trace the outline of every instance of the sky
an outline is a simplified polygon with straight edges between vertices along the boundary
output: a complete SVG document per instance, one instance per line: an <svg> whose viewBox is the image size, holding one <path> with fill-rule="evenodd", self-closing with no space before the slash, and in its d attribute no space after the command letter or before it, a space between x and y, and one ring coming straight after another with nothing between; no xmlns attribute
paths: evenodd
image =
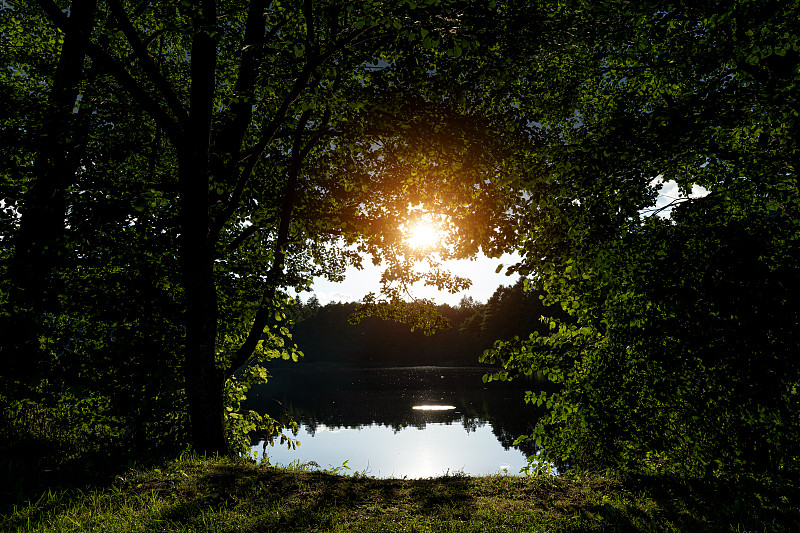
<svg viewBox="0 0 800 533"><path fill-rule="evenodd" d="M425 287L419 284L412 287L412 296L416 298L429 298L440 304L457 305L463 296L469 296L478 301L485 303L500 285L512 285L519 279L519 275L507 276L503 273L495 273L498 265L508 266L519 261L519 255L506 254L500 258L491 259L481 254L473 260L448 261L443 264L454 274L471 279L473 283L469 290L453 294L439 291L431 287ZM322 306L330 302L358 301L369 292L379 293L380 285L381 268L373 266L370 261L365 261L364 269L360 271L351 267L347 269L344 283L332 283L322 278L317 278L312 288ZM302 293L301 297L305 302L311 297L311 293Z"/></svg>
<svg viewBox="0 0 800 533"><path fill-rule="evenodd" d="M657 216L668 218L673 207L667 207L670 202L688 197L685 195L681 194L675 181L668 181L663 183L655 205L655 209L664 209L657 212ZM702 187L694 184L688 198L699 198L708 195L709 191ZM651 185L656 185L663 182L660 178L656 178Z"/></svg>
<svg viewBox="0 0 800 533"><path fill-rule="evenodd" d="M514 254L507 254L499 258L491 259L481 254L473 260L449 261L443 264L454 274L471 279L473 283L469 290L453 294L439 291L434 288L418 285L413 287L411 295L416 298L431 298L438 304L458 305L462 297L470 296L476 301L485 303L500 285L511 286L519 279L519 275L505 276L505 268L499 273L495 272L500 263L506 267L519 261L521 256ZM365 268L360 271L351 267L346 270L344 283L332 283L322 278L317 278L312 287L312 292L299 294L303 301L307 301L314 293L322 305L332 302L341 302L358 301L370 292L379 293L381 269L372 265L370 261L365 261ZM675 199L684 197L678 190L677 184L673 181L663 183L655 208L662 208ZM696 198L707 195L708 191L695 184L689 197ZM657 216L670 217L671 207L658 212ZM660 179L656 177L652 184L660 184Z"/></svg>

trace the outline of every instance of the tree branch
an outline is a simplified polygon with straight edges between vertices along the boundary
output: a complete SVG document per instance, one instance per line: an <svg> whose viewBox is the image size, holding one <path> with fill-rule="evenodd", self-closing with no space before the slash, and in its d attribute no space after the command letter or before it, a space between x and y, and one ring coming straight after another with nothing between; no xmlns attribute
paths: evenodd
<svg viewBox="0 0 800 533"><path fill-rule="evenodd" d="M258 57L263 51L260 45L264 44L264 12L272 2L268 0L252 0L249 5L242 50L242 55L239 66L238 74L234 87L233 95L238 99L231 107L233 118L220 129L219 142L222 146L222 150L232 156L230 166L232 171L235 168L237 157L252 117L252 99L257 77Z"/></svg>
<svg viewBox="0 0 800 533"><path fill-rule="evenodd" d="M158 102L153 99L150 95L127 71L123 66L112 57L100 45L90 41L87 48L87 55L104 71L110 73L131 96L164 130L173 141L177 142L181 133L180 124L165 111ZM48 17L65 33L72 32L71 23L65 13L57 6L53 0L37 0L40 6Z"/></svg>
<svg viewBox="0 0 800 533"><path fill-rule="evenodd" d="M310 60L313 57L318 55L318 47L316 41L314 22L313 0L304 0L303 8L306 27L306 44L308 52L307 56Z"/></svg>
<svg viewBox="0 0 800 533"><path fill-rule="evenodd" d="M118 22L136 57L145 73L157 89L164 97L169 107L181 125L185 128L189 122L188 114L170 85L150 56L145 45L141 40L119 1L120 0L109 0L112 13Z"/></svg>
<svg viewBox="0 0 800 533"><path fill-rule="evenodd" d="M98 64L101 69L111 74L130 95L153 119L161 127L174 143L179 143L182 133L181 124L167 112L130 74L124 67L113 58L101 47L95 43L90 43L88 50L89 57Z"/></svg>
<svg viewBox="0 0 800 533"><path fill-rule="evenodd" d="M238 179L234 189L225 208L211 225L211 239L215 240L225 223L234 213L242 196L250 177L269 143L271 143L290 106L298 99L311 80L314 67L307 63L303 70L290 91L286 96L278 109L265 129L261 139L251 152L249 159Z"/></svg>
<svg viewBox="0 0 800 533"><path fill-rule="evenodd" d="M273 261L267 277L267 287L247 337L242 345L237 351L226 372L226 377L230 377L235 371L249 360L262 336L269 319L273 312L272 306L283 271L286 254L285 246L290 242L289 235L290 224L292 220L293 210L297 195L297 184L307 146L303 148L300 137L296 137L293 145L288 179L285 190L281 210L280 221L273 254ZM298 126L298 130L303 130L311 116L312 112L308 110L301 115Z"/></svg>
<svg viewBox="0 0 800 533"><path fill-rule="evenodd" d="M227 249L228 253L235 251L245 240L254 234L258 231L264 228L260 225L255 224L251 224L251 225L243 229L238 236L236 236L232 242L228 245Z"/></svg>
<svg viewBox="0 0 800 533"><path fill-rule="evenodd" d="M274 139L277 133L278 129L290 107L309 85L318 66L349 45L355 43L357 39L378 26L375 24L361 29L348 36L341 39L325 52L321 52L319 56L307 56L306 64L279 108L264 130L261 141L250 151L249 160L239 177L227 205L211 226L212 238L216 238L224 224L233 214L240 201L249 179L267 147Z"/></svg>

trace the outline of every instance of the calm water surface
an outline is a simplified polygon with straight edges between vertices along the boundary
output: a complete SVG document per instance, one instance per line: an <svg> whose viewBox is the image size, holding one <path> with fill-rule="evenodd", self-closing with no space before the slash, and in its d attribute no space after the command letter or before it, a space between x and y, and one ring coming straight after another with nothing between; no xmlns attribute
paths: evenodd
<svg viewBox="0 0 800 533"><path fill-rule="evenodd" d="M516 474L527 464L525 456L535 450L513 446L513 441L518 435L529 432L538 415L537 411L523 402L524 391L540 388L536 381L483 384L481 377L487 370L480 368L413 367L372 369L304 368L299 364L295 367L281 366L271 371L273 377L269 383L250 391L247 407L277 418L290 416L301 425L296 437L302 444L294 450L287 450L286 446L269 446L256 437L250 452L266 453L273 464L306 463L312 462L323 468L341 467L345 462L350 472L361 472L378 477L428 477L457 472L473 475L500 473Z"/></svg>

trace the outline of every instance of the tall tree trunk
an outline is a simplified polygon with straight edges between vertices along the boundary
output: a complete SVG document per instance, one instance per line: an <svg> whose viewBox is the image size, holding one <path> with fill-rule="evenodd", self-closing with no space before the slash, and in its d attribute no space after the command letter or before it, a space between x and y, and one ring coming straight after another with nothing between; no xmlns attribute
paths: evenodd
<svg viewBox="0 0 800 533"><path fill-rule="evenodd" d="M186 337L184 371L191 429L191 439L194 449L201 454L228 454L224 417L223 391L224 379L222 371L216 367L215 352L217 321L217 297L213 277L213 246L208 239L208 184L207 161L197 149L194 142L180 157L181 211L181 265L185 297L185 316Z"/></svg>
<svg viewBox="0 0 800 533"><path fill-rule="evenodd" d="M65 189L75 181L75 173L78 162L71 154L81 142L76 137L75 108L80 84L84 78L83 65L96 11L96 0L76 0L71 4L69 22L71 32L66 32L54 78L48 104L49 108L41 127L34 167L35 180L25 196L21 210L20 228L15 238L14 256L10 266L10 289L7 322L3 331L15 333L3 336L4 364L11 377L21 380L34 379L43 371L39 343L43 315L48 309L48 300L51 296L52 272L64 250L65 211Z"/></svg>
<svg viewBox="0 0 800 533"><path fill-rule="evenodd" d="M226 436L224 413L224 374L216 365L215 357L218 305L213 273L215 243L210 239L209 184L209 161L212 124L212 108L215 85L216 47L214 34L216 21L215 4L213 0L202 0L195 18L195 34L192 41L189 127L185 134L185 143L179 150L180 223L181 227L181 265L185 294L186 352L184 370L191 428L191 438L194 449L201 454L226 454L230 452Z"/></svg>

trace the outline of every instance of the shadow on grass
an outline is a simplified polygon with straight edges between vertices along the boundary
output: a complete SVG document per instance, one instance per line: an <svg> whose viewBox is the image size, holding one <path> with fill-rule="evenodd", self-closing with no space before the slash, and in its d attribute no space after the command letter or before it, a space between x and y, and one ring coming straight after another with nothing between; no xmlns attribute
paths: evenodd
<svg viewBox="0 0 800 533"><path fill-rule="evenodd" d="M373 520L397 522L420 516L467 519L474 504L474 497L470 493L471 488L470 477L456 476L419 480L378 479L339 476L320 472L290 472L272 469L253 469L252 475L242 476L241 468L220 466L198 477L194 494L183 494L184 501L171 506L154 519L154 523L161 521L186 524L196 520L204 510L229 510L241 512L248 516L247 523L239 526L241 531L291 531L333 527L336 520Z"/></svg>
<svg viewBox="0 0 800 533"><path fill-rule="evenodd" d="M745 483L733 486L717 481L641 478L627 481L595 480L578 481L553 478L530 480L503 476L483 478L456 476L417 480L353 478L315 472L292 472L254 467L244 477L239 467L218 465L198 477L193 494L183 494L183 501L168 508L155 519L190 525L203 512L219 513L221 509L247 517L235 527L242 531L302 531L352 525L355 529L379 527L390 530L408 529L408 525L459 524L482 521L490 530L549 522L559 531L597 531L728 530L732 527L751 531L800 530L796 491L787 493L784 486ZM458 531L462 527L447 525Z"/></svg>
<svg viewBox="0 0 800 533"><path fill-rule="evenodd" d="M754 479L746 478L734 481L717 479L682 479L666 477L640 477L629 479L626 483L626 490L646 495L650 499L659 503L664 515L689 526L702 525L702 529L730 529L732 524L738 525L738 530L755 531L770 531L772 526L790 531L800 531L800 485L796 480L773 478ZM689 517L703 517L699 522Z"/></svg>
<svg viewBox="0 0 800 533"><path fill-rule="evenodd" d="M38 516L60 506L74 493L109 487L115 478L136 465L140 468L160 464L175 453L171 451L133 456L129 450L108 447L89 451L76 449L58 440L43 438L26 438L0 447L0 516L8 515L16 509L36 503Z"/></svg>
<svg viewBox="0 0 800 533"><path fill-rule="evenodd" d="M45 524L56 514L68 512L74 505L94 506L89 489L99 488L101 493L124 493L127 507L118 508L104 500L105 513L110 524L120 512L135 518L143 530L218 531L309 531L313 530L400 531L426 530L443 531L714 531L723 530L772 531L800 531L800 510L797 483L786 481L746 481L696 480L639 477L621 481L598 477L576 478L522 478L511 476L468 477L459 475L419 480L348 477L325 473L270 468L243 461L193 459L175 462L112 484L109 480L110 473L71 478L63 487L72 486L80 490L43 493L42 500L5 525ZM141 496L152 496L158 502L151 508L140 508Z"/></svg>
<svg viewBox="0 0 800 533"><path fill-rule="evenodd" d="M103 464L108 458L108 454L98 455L94 457L83 454L79 457L73 457L69 450L60 450L56 454L53 449L61 444L45 439L29 439L4 448L0 460L0 514L8 513L13 507L39 500L44 496L52 492L101 484L109 478L109 465Z"/></svg>

